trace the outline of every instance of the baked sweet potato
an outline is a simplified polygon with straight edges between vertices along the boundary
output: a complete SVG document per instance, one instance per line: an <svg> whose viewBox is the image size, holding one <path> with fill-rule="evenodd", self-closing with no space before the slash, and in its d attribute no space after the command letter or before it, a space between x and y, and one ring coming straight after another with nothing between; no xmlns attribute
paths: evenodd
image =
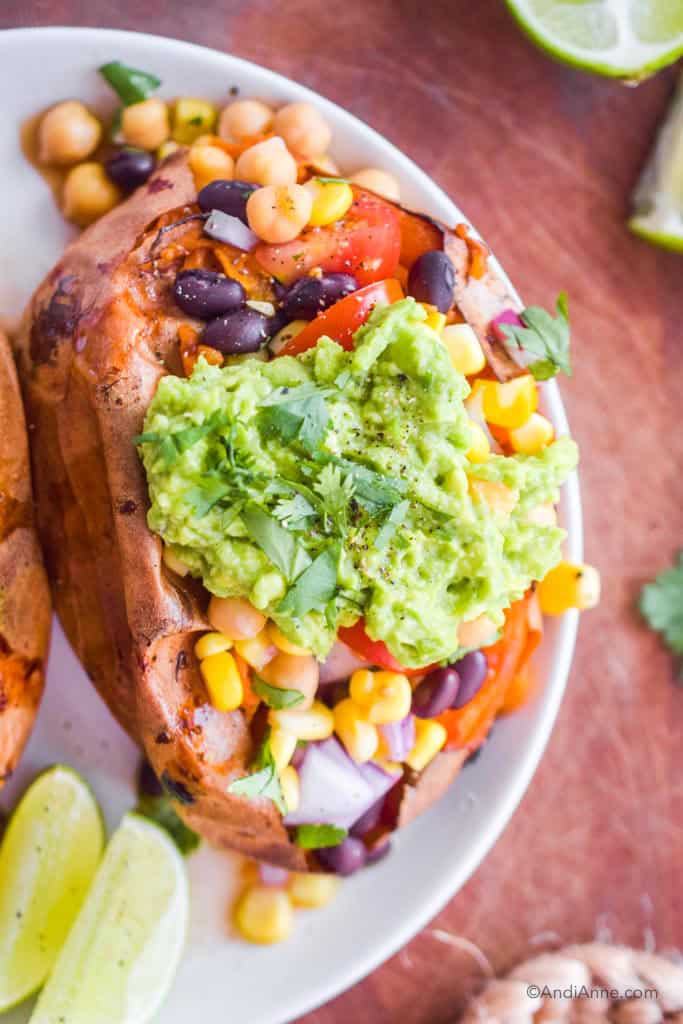
<svg viewBox="0 0 683 1024"><path fill-rule="evenodd" d="M36 293L25 316L18 348L33 431L33 457L41 534L50 565L55 603L66 631L96 687L122 725L140 743L188 824L214 843L293 869L305 869L307 855L292 843L274 805L269 800L253 801L228 793L228 784L246 771L253 754L253 742L244 712L219 713L210 706L193 651L196 632L206 628L207 593L197 583L179 578L162 565L160 540L146 526L147 494L145 477L133 442L162 375L182 372L177 332L186 319L171 298L171 285L180 266L204 266L206 241L194 202L195 190L184 154L170 156L148 183L74 242ZM411 803L401 814L402 821L438 797L457 773L463 758L458 753L440 756L418 784L405 787ZM238 273L253 295L262 297L269 286L245 258L223 248L219 254L224 269ZM438 228L452 248L463 305L468 302L468 250L465 242ZM496 279L487 316L511 304L505 290Z"/></svg>
<svg viewBox="0 0 683 1024"><path fill-rule="evenodd" d="M7 339L0 334L0 514L0 786L13 772L32 727L43 689L45 661L48 647L51 612L50 598L40 550L34 526L26 426L14 363Z"/></svg>

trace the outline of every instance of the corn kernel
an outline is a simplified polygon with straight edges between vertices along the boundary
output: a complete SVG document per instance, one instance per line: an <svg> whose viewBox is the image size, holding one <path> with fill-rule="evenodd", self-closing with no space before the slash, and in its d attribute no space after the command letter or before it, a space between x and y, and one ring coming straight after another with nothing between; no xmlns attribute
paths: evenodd
<svg viewBox="0 0 683 1024"><path fill-rule="evenodd" d="M273 355L278 355L281 350L291 342L293 338L309 325L309 321L303 320L294 320L282 327L270 340L268 344L268 348Z"/></svg>
<svg viewBox="0 0 683 1024"><path fill-rule="evenodd" d="M172 137L176 142L189 145L202 135L212 131L217 119L217 110L211 103L203 99L185 97L177 100L174 108L173 119Z"/></svg>
<svg viewBox="0 0 683 1024"><path fill-rule="evenodd" d="M201 660L210 656L230 649L233 645L232 640L224 634L219 632L207 632L199 639L195 645L194 651L197 658Z"/></svg>
<svg viewBox="0 0 683 1024"><path fill-rule="evenodd" d="M489 441L486 433L480 425L472 419L469 424L471 439L470 447L467 452L467 458L474 463L482 463L487 461L491 451Z"/></svg>
<svg viewBox="0 0 683 1024"><path fill-rule="evenodd" d="M179 576L184 577L189 573L190 568L187 564L174 554L170 547L164 546L162 555L162 559L166 567Z"/></svg>
<svg viewBox="0 0 683 1024"><path fill-rule="evenodd" d="M515 452L527 454L536 454L552 442L554 435L554 429L552 423L541 414L534 412L525 423L518 427L509 431L510 444Z"/></svg>
<svg viewBox="0 0 683 1024"><path fill-rule="evenodd" d="M337 876L331 874L315 873L293 873L290 880L289 893L292 902L296 907L311 908L320 908L328 904L335 896L339 888L340 880Z"/></svg>
<svg viewBox="0 0 683 1024"><path fill-rule="evenodd" d="M334 718L331 710L325 705L315 700L311 707L305 710L287 709L270 711L269 720L271 726L281 728L292 734L297 740L312 741L328 739L332 734L334 727Z"/></svg>
<svg viewBox="0 0 683 1024"><path fill-rule="evenodd" d="M266 629L262 629L255 637L235 640L235 649L251 668L260 671L277 655L277 649L271 640Z"/></svg>
<svg viewBox="0 0 683 1024"><path fill-rule="evenodd" d="M316 178L312 178L305 186L313 194L313 204L308 223L312 226L325 226L340 220L347 212L353 201L353 192L349 184L344 182L323 182Z"/></svg>
<svg viewBox="0 0 683 1024"><path fill-rule="evenodd" d="M284 635L274 622L270 621L267 626L266 629L270 641L282 652L298 656L307 656L311 654L309 650L293 643Z"/></svg>
<svg viewBox="0 0 683 1024"><path fill-rule="evenodd" d="M173 153L179 150L179 145L171 139L168 139L159 146L156 153L157 159L160 162Z"/></svg>
<svg viewBox="0 0 683 1024"><path fill-rule="evenodd" d="M365 709L361 708L352 700L347 698L338 703L334 709L334 729L350 757L358 763L368 762L376 753L379 741L379 736L375 725L368 721Z"/></svg>
<svg viewBox="0 0 683 1024"><path fill-rule="evenodd" d="M474 330L469 324L461 323L446 325L442 332L442 340L448 351L453 367L463 375L468 376L481 372L486 364L486 359L480 343Z"/></svg>
<svg viewBox="0 0 683 1024"><path fill-rule="evenodd" d="M598 570L592 566L584 564L574 564L562 560L539 584L537 592L541 609L545 614L560 615L572 607L583 610L595 607L600 599L600 576Z"/></svg>
<svg viewBox="0 0 683 1024"><path fill-rule="evenodd" d="M422 771L433 759L445 744L447 737L447 732L442 724L433 720L416 718L415 722L416 734L415 744L405 760L408 765L416 771Z"/></svg>
<svg viewBox="0 0 683 1024"><path fill-rule="evenodd" d="M508 521L519 499L519 491L497 481L490 481L473 478L470 481L470 489L477 498L486 502L492 514L502 521Z"/></svg>
<svg viewBox="0 0 683 1024"><path fill-rule="evenodd" d="M200 663L200 670L208 690L211 703L219 711L231 711L236 709L241 705L243 698L243 688L242 681L233 656L227 650L205 657Z"/></svg>
<svg viewBox="0 0 683 1024"><path fill-rule="evenodd" d="M272 727L270 733L270 748L278 773L281 774L290 762L297 745L297 737L282 728L276 727Z"/></svg>
<svg viewBox="0 0 683 1024"><path fill-rule="evenodd" d="M484 382L482 405L485 418L488 422L501 427L512 429L519 427L526 422L537 407L538 393L535 380L531 374L526 374L505 382L489 381Z"/></svg>
<svg viewBox="0 0 683 1024"><path fill-rule="evenodd" d="M291 764L286 766L280 774L280 782L285 803L288 814L297 810L300 800L300 785L298 772Z"/></svg>
<svg viewBox="0 0 683 1024"><path fill-rule="evenodd" d="M365 711L369 721L375 724L384 724L401 721L410 711L412 699L412 689L406 676L400 673L385 671L358 670L350 677L350 698Z"/></svg>
<svg viewBox="0 0 683 1024"><path fill-rule="evenodd" d="M234 175L234 162L231 156L222 149L214 145L196 144L190 150L188 162L194 177L195 186L198 192L212 181L219 179L232 179Z"/></svg>
<svg viewBox="0 0 683 1024"><path fill-rule="evenodd" d="M236 927L243 938L251 942L261 944L273 944L286 940L292 929L294 917L292 904L288 893L274 887L255 885L245 889L237 902L234 918Z"/></svg>
<svg viewBox="0 0 683 1024"><path fill-rule="evenodd" d="M425 325L429 327L440 335L446 324L446 316L442 313L433 305L425 303L419 303L427 314L426 320L424 321Z"/></svg>

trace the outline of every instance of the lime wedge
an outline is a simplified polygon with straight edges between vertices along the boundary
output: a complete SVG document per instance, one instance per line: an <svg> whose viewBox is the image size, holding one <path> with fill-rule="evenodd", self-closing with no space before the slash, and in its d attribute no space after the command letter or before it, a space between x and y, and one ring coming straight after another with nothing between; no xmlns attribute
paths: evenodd
<svg viewBox="0 0 683 1024"><path fill-rule="evenodd" d="M86 900L29 1021L33 1024L144 1024L154 1016L171 985L184 944L189 910L189 888L184 862L173 841L158 826L137 815L129 813L111 839Z"/></svg>
<svg viewBox="0 0 683 1024"><path fill-rule="evenodd" d="M506 0L511 12L530 37L552 56L565 62L600 74L636 80L677 59L683 52L683 3L679 0Z"/></svg>
<svg viewBox="0 0 683 1024"><path fill-rule="evenodd" d="M683 252L683 76L671 108L659 131L654 149L633 194L633 214L629 221L629 227L636 234L658 245Z"/></svg>
<svg viewBox="0 0 683 1024"><path fill-rule="evenodd" d="M105 844L101 814L91 791L80 777L68 768L57 766L40 775L27 791L12 816L0 850L0 1013L24 999L41 986L49 973L84 900L96 871Z"/></svg>

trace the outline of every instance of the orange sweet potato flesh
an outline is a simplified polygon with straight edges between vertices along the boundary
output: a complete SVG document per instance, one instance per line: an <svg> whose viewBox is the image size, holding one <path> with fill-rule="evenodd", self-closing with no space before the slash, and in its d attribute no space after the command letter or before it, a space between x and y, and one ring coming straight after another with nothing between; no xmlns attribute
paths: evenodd
<svg viewBox="0 0 683 1024"><path fill-rule="evenodd" d="M51 612L50 596L34 525L26 428L15 368L7 339L0 334L0 759L0 786L9 778L16 766L33 724L42 693L49 636Z"/></svg>
<svg viewBox="0 0 683 1024"><path fill-rule="evenodd" d="M145 525L148 503L145 477L133 442L162 375L182 372L177 330L187 320L171 300L172 280L201 242L201 224L193 220L172 229L169 225L196 214L194 185L183 151L171 155L133 196L84 232L70 247L35 294L26 313L18 343L19 361L30 418L39 528L50 570L55 605L67 634L92 681L120 723L144 749L157 774L179 800L178 809L189 824L211 842L298 871L308 867L307 855L292 843L275 807L269 800L252 801L227 793L229 782L247 771L255 750L244 712L219 713L210 706L193 651L197 632L206 629L207 594L198 583L175 576L162 564L160 540ZM438 797L457 772L463 757L442 754L414 785L403 787L411 805L399 818L403 821ZM268 281L254 281L255 294L270 286Z"/></svg>

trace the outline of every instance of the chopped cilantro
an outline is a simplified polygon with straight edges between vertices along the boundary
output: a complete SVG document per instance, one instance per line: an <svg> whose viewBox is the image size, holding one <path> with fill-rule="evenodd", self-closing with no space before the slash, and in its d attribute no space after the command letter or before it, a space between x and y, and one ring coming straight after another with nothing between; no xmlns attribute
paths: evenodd
<svg viewBox="0 0 683 1024"><path fill-rule="evenodd" d="M396 530L404 521L410 506L410 502L406 499L395 505L379 531L375 540L375 548L380 549L384 548L392 538Z"/></svg>
<svg viewBox="0 0 683 1024"><path fill-rule="evenodd" d="M295 837L296 844L302 849L319 849L337 846L342 843L349 833L346 829L327 824L309 824L298 826Z"/></svg>
<svg viewBox="0 0 683 1024"><path fill-rule="evenodd" d="M248 799L265 798L270 799L282 814L286 814L286 806L275 762L270 745L270 733L267 732L258 751L253 765L254 771L250 774L234 781L228 786L228 792L235 795L247 797Z"/></svg>
<svg viewBox="0 0 683 1024"><path fill-rule="evenodd" d="M294 531L301 531L309 527L311 520L317 513L309 501L303 494L295 493L293 497L279 499L273 510L274 515L283 523L287 530Z"/></svg>
<svg viewBox="0 0 683 1024"><path fill-rule="evenodd" d="M570 331L566 293L561 292L557 300L557 314L555 318L541 307L528 307L520 314L525 327L502 323L499 325L508 344L540 357L537 361L530 364L529 369L536 379L545 380L555 376L559 371L571 376L572 371L570 363Z"/></svg>
<svg viewBox="0 0 683 1024"><path fill-rule="evenodd" d="M350 183L349 179L344 178L340 177L316 176L316 180L322 183L343 183L348 184Z"/></svg>
<svg viewBox="0 0 683 1024"><path fill-rule="evenodd" d="M286 689L271 685L266 682L258 676L252 677L252 688L257 695L270 707L277 710L295 707L302 703L304 699L304 695L301 691L294 689Z"/></svg>
<svg viewBox="0 0 683 1024"><path fill-rule="evenodd" d="M337 563L339 555L339 550L329 547L321 552L296 580L278 606L278 611L299 618L310 611L316 610L324 612L327 604L333 597L337 588Z"/></svg>
<svg viewBox="0 0 683 1024"><path fill-rule="evenodd" d="M683 551L681 551L674 567L659 574L653 582L642 587L639 604L641 612L649 624L651 628L661 633L665 643L673 655L680 659L683 655ZM683 684L683 661L679 668L679 679Z"/></svg>
<svg viewBox="0 0 683 1024"><path fill-rule="evenodd" d="M119 61L112 61L100 67L99 72L113 89L125 106L131 105L146 100L161 84L161 80L154 75L128 66Z"/></svg>
<svg viewBox="0 0 683 1024"><path fill-rule="evenodd" d="M361 464L345 458L327 454L321 452L316 458L317 462L335 465L352 478L354 486L354 498L371 514L376 514L380 511L395 505L406 492L408 488L407 482L377 472Z"/></svg>
<svg viewBox="0 0 683 1024"><path fill-rule="evenodd" d="M311 560L305 550L292 534L273 517L254 505L249 505L242 513L242 519L251 538L263 551L288 581L296 579L310 564Z"/></svg>
<svg viewBox="0 0 683 1024"><path fill-rule="evenodd" d="M330 418L325 399L331 392L327 389L321 389L310 383L306 383L293 388L282 387L277 389L263 401L258 423L265 434L274 433L287 443L297 438L305 449L311 453L317 451L325 436Z"/></svg>

